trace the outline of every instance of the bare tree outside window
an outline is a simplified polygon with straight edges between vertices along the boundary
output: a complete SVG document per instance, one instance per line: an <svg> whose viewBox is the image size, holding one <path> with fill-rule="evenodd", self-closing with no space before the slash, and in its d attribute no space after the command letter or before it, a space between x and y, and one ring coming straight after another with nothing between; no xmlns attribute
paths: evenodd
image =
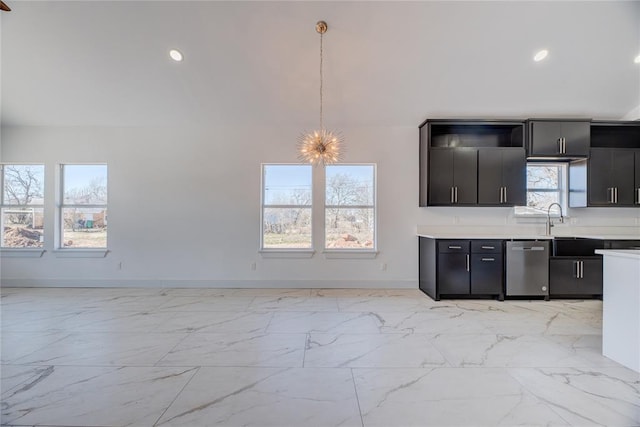
<svg viewBox="0 0 640 427"><path fill-rule="evenodd" d="M559 163L529 163L527 166L527 207L516 207L516 214L528 215L533 214L546 214L549 206L553 203L560 203L566 211L566 165Z"/></svg>
<svg viewBox="0 0 640 427"><path fill-rule="evenodd" d="M43 247L44 236L43 232L44 224L44 165L22 165L6 164L2 166L2 197L1 201L2 209L2 247L9 248L38 248Z"/></svg>
<svg viewBox="0 0 640 427"><path fill-rule="evenodd" d="M262 248L267 249L308 249L312 247L312 170L310 165L263 165Z"/></svg>
<svg viewBox="0 0 640 427"><path fill-rule="evenodd" d="M375 170L374 165L332 165L326 167L325 223L325 245L327 249L373 249L375 245Z"/></svg>
<svg viewBox="0 0 640 427"><path fill-rule="evenodd" d="M107 204L108 200L107 165L101 164L92 164L90 165L62 165L62 187L63 203L61 207L62 230L61 239L61 246L67 248L107 248Z"/></svg>

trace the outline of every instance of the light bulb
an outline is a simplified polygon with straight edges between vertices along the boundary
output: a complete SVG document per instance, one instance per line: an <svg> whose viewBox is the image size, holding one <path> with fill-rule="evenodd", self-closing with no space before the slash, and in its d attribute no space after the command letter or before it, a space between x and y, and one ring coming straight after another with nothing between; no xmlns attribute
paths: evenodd
<svg viewBox="0 0 640 427"><path fill-rule="evenodd" d="M548 50L544 49L536 53L533 59L534 59L535 62L539 62L545 59L548 55Z"/></svg>
<svg viewBox="0 0 640 427"><path fill-rule="evenodd" d="M169 55L171 58L172 59L177 62L181 62L183 60L183 56L181 52L175 49L173 49L169 51Z"/></svg>

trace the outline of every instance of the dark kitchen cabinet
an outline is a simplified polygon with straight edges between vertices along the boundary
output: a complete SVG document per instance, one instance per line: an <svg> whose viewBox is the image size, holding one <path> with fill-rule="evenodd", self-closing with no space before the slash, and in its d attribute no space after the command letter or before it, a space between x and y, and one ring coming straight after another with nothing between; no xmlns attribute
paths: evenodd
<svg viewBox="0 0 640 427"><path fill-rule="evenodd" d="M640 206L640 150L636 150L634 157L635 169L634 173L635 177L634 184L634 198L636 206Z"/></svg>
<svg viewBox="0 0 640 427"><path fill-rule="evenodd" d="M429 205L475 205L477 201L477 149L469 148L441 148L431 150L429 154Z"/></svg>
<svg viewBox="0 0 640 427"><path fill-rule="evenodd" d="M429 295L438 301L441 295L450 296L496 296L503 300L503 252L501 240L437 240L437 259L435 277L435 295ZM425 272L421 271L420 283L428 282L427 278L422 276Z"/></svg>
<svg viewBox="0 0 640 427"><path fill-rule="evenodd" d="M569 168L569 195L570 207L640 207L640 122L622 121L594 121L591 125L590 155L588 160L572 161Z"/></svg>
<svg viewBox="0 0 640 427"><path fill-rule="evenodd" d="M478 152L478 204L485 205L521 206L526 205L526 154L524 148L481 148Z"/></svg>
<svg viewBox="0 0 640 427"><path fill-rule="evenodd" d="M504 284L503 275L504 271L503 254L504 241L500 240L471 240L471 262L470 295L497 295L499 300L504 300Z"/></svg>
<svg viewBox="0 0 640 427"><path fill-rule="evenodd" d="M528 130L528 157L587 157L589 154L590 140L590 121L584 121L530 120L527 122Z"/></svg>
<svg viewBox="0 0 640 427"><path fill-rule="evenodd" d="M598 256L596 257L577 257L573 258L569 257L555 258L550 259L550 286L549 291L551 297L572 297L601 296L603 291L602 258Z"/></svg>
<svg viewBox="0 0 640 427"><path fill-rule="evenodd" d="M637 205L637 178L636 174L637 164L640 159L640 150L633 150L613 148L592 148L588 165L588 178L587 189L589 206L632 206Z"/></svg>
<svg viewBox="0 0 640 427"><path fill-rule="evenodd" d="M631 249L640 250L640 240L605 240L604 243L604 249Z"/></svg>
<svg viewBox="0 0 640 427"><path fill-rule="evenodd" d="M512 179L515 169L521 168L522 176L526 174L526 166L519 153L524 152L525 125L523 121L497 120L470 120L441 119L424 121L420 126L420 148L419 152L420 170L420 182L419 206L444 206L513 205L521 196L519 189L503 181ZM496 150L493 154L499 157L499 177L490 176L486 178L496 182L486 185L494 187L491 202L478 203L478 154L479 150ZM485 173L494 173L491 166L485 168ZM516 163L515 156L519 157Z"/></svg>
<svg viewBox="0 0 640 427"><path fill-rule="evenodd" d="M437 240L437 279L436 277L438 300L440 294L457 295L468 295L470 291L469 285L470 275L470 261L469 257L470 251L470 241L466 240Z"/></svg>

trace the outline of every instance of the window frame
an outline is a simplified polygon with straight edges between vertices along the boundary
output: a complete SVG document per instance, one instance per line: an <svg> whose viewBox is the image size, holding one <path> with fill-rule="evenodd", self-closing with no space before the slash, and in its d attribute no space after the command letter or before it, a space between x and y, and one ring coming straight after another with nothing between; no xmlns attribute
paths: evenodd
<svg viewBox="0 0 640 427"><path fill-rule="evenodd" d="M328 257L332 257L332 254L338 254L342 253L349 254L377 254L378 248L378 198L377 193L378 189L377 168L377 163L340 163L326 166L324 171L323 198L324 203L323 210L323 231L322 235L323 245L323 251ZM358 248L327 248L327 232L326 219L328 209L350 209L373 209L373 245L369 248L364 247ZM368 166L372 167L373 171L372 182L373 180L372 199L372 205L328 205L326 195L328 182L326 178L326 168L334 166Z"/></svg>
<svg viewBox="0 0 640 427"><path fill-rule="evenodd" d="M315 240L315 230L314 223L315 219L314 210L314 201L315 193L314 189L315 175L313 165L298 163L261 163L260 172L261 172L260 185L260 229L259 252L268 258L270 254L288 255L289 257L300 258L310 257L314 254ZM264 214L266 208L279 209L308 209L310 213L311 241L309 247L301 248L289 247L280 247L276 248L270 247L265 247L264 238ZM265 190L266 191L265 173L267 166L291 166L306 167L310 169L311 175L311 184L310 188L311 194L311 202L309 205L279 204L266 204Z"/></svg>
<svg viewBox="0 0 640 427"><path fill-rule="evenodd" d="M12 251L29 252L37 252L41 255L44 251L45 239L45 228L46 222L44 217L45 213L45 209L46 173L46 167L44 163L20 162L1 162L0 167L0 225L2 228L2 232L0 236L0 250L4 252ZM5 167L14 165L17 166L42 166L43 171L42 192L42 204L22 204L18 205L14 204L7 204L5 201ZM38 209L42 211L43 219L42 242L42 246L36 247L30 247L26 246L18 247L4 246L4 210L12 208L28 210L31 209L35 221L35 210Z"/></svg>
<svg viewBox="0 0 640 427"><path fill-rule="evenodd" d="M108 163L104 162L89 162L85 163L60 163L58 166L58 187L57 196L59 198L56 211L57 215L56 227L57 225L55 251L58 256L64 257L64 253L95 253L97 257L104 257L108 251L109 240L107 231L105 246L97 247L64 247L64 210L69 208L88 209L98 209L103 208L105 212L108 212L109 194L110 189L109 180L109 170ZM103 204L66 204L64 194L65 194L64 169L67 166L105 166L107 169L107 203ZM94 256L92 255L83 255L86 256ZM107 228L105 222L105 229Z"/></svg>
<svg viewBox="0 0 640 427"><path fill-rule="evenodd" d="M522 217L546 217L547 213L538 211L533 208L528 206L529 194L533 192L542 193L558 193L558 202L561 206L565 217L568 217L568 190L569 170L568 163L564 162L534 161L534 162L526 162L527 174L529 166L555 167L559 168L558 187L552 188L530 188L528 185L528 180L527 178L526 197L527 206L517 206L514 208L515 216Z"/></svg>

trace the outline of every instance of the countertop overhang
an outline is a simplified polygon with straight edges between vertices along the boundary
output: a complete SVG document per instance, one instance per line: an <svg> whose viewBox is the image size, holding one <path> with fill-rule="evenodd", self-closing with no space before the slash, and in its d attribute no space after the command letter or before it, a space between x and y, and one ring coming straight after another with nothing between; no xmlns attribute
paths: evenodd
<svg viewBox="0 0 640 427"><path fill-rule="evenodd" d="M612 256L624 258L628 258L640 261L640 250L628 249L597 249L594 253L607 256Z"/></svg>

